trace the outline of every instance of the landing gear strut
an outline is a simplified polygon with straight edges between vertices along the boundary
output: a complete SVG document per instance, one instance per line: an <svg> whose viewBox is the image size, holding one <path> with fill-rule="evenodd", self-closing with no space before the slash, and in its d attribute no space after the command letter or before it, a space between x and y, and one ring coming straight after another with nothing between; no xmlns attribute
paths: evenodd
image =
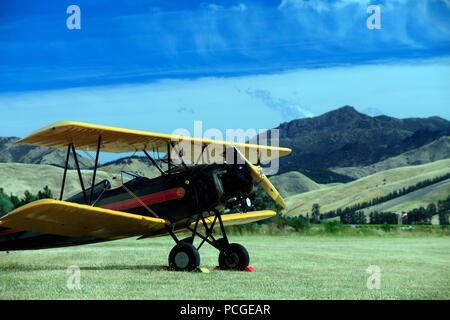
<svg viewBox="0 0 450 320"><path fill-rule="evenodd" d="M220 213L215 211L215 217L209 228L201 212L199 213L193 229L189 225L184 227L192 232L192 236L180 241L173 232L173 229L168 228L168 232L177 243L171 251L169 257L169 265L171 269L182 271L191 271L197 268L200 264L200 257L198 251L205 242L209 243L219 251L219 267L223 270L236 270L243 271L249 264L249 255L247 251L242 245L235 243L229 243L221 217ZM218 220L223 238L219 239L215 239L212 234L214 226ZM200 220L201 220L206 231L204 235L199 232L197 227ZM197 235L202 240L198 247L193 246L194 238Z"/></svg>

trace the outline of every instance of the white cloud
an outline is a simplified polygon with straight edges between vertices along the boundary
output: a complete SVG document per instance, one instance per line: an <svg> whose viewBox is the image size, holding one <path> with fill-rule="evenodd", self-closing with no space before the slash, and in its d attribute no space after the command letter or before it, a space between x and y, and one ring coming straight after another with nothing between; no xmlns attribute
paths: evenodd
<svg viewBox="0 0 450 320"><path fill-rule="evenodd" d="M356 42L367 48L374 46L380 47L391 44L408 46L414 49L425 49L430 45L430 41L448 42L450 35L448 17L442 9L432 4L443 3L450 9L450 0L422 0L418 1L402 0L392 0L376 2L368 0L340 0L336 1L314 0L283 0L278 7L287 17L294 18L302 32L318 39L326 48L326 43L333 40L342 43L352 39L349 45ZM370 4L377 4L381 9L381 30L370 33L367 32L366 21L369 15L366 10Z"/></svg>
<svg viewBox="0 0 450 320"><path fill-rule="evenodd" d="M446 4L447 7L450 8L450 0L435 0L433 1L438 1L443 3Z"/></svg>
<svg viewBox="0 0 450 320"><path fill-rule="evenodd" d="M241 3L238 4L233 6L231 6L231 10L243 12L247 10L247 6L245 4Z"/></svg>
<svg viewBox="0 0 450 320"><path fill-rule="evenodd" d="M223 6L222 6L212 3L208 4L205 6L209 9L214 10L212 11L217 11L223 9Z"/></svg>
<svg viewBox="0 0 450 320"><path fill-rule="evenodd" d="M291 7L299 9L311 8L319 12L325 11L329 11L330 4L324 1L320 0L282 0L282 1L278 7L280 9L287 7Z"/></svg>
<svg viewBox="0 0 450 320"><path fill-rule="evenodd" d="M195 113L194 109L192 108L182 107L178 109L177 112L180 113L191 113L191 114Z"/></svg>
<svg viewBox="0 0 450 320"><path fill-rule="evenodd" d="M293 99L277 98L273 97L270 91L266 89L259 89L253 90L248 88L245 92L253 98L258 99L264 103L267 107L278 112L282 115L284 121L289 121L293 119L296 119L308 117L312 117L315 115L309 110L308 110L299 103L298 99Z"/></svg>
<svg viewBox="0 0 450 320"><path fill-rule="evenodd" d="M243 3L238 3L238 4L227 7L221 6L223 5L218 5L214 3L211 3L207 4L201 4L205 7L213 11L229 10L243 12L247 10L247 6Z"/></svg>

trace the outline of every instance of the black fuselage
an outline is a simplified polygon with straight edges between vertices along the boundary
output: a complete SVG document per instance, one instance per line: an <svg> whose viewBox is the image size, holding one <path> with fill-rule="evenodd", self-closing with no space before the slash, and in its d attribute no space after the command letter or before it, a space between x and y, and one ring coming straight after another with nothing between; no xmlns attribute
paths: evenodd
<svg viewBox="0 0 450 320"><path fill-rule="evenodd" d="M124 187L110 188L110 183L106 180L96 184L93 191L94 206L140 215L161 218L180 225L186 225L193 221L194 217L201 211L206 216L210 215L215 211L240 207L244 210L252 201L253 189L253 182L249 168L246 164L212 164L186 167L181 166L152 179L138 176L124 184ZM51 248L84 244L98 242L106 240L90 237L79 237L75 238L50 234L44 234L31 231L12 229L0 228L0 251L4 251ZM64 200L70 202L85 204L85 196L81 193ZM90 188L85 193L90 194Z"/></svg>

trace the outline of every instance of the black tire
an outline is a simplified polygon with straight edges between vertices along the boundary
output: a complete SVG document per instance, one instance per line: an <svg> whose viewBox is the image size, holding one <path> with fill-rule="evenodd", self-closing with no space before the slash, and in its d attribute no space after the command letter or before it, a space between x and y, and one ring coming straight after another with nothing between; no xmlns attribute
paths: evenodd
<svg viewBox="0 0 450 320"><path fill-rule="evenodd" d="M179 271L191 271L197 268L200 264L200 256L197 249L190 243L186 242L181 242L174 246L169 255L169 268Z"/></svg>
<svg viewBox="0 0 450 320"><path fill-rule="evenodd" d="M219 254L219 265L220 269L225 270L237 270L242 271L248 266L250 261L248 252L242 245L235 243L230 244L223 250Z"/></svg>

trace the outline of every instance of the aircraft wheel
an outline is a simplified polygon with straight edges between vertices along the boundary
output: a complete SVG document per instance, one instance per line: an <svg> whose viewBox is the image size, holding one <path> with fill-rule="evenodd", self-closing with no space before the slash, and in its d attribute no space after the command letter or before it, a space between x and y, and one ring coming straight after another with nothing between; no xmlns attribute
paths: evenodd
<svg viewBox="0 0 450 320"><path fill-rule="evenodd" d="M242 245L235 243L230 244L223 250L219 254L219 263L220 269L225 270L238 270L243 271L249 264L249 255L246 249Z"/></svg>
<svg viewBox="0 0 450 320"><path fill-rule="evenodd" d="M191 271L197 268L200 264L200 256L197 249L190 243L186 242L181 242L174 246L169 255L169 267L178 271Z"/></svg>

